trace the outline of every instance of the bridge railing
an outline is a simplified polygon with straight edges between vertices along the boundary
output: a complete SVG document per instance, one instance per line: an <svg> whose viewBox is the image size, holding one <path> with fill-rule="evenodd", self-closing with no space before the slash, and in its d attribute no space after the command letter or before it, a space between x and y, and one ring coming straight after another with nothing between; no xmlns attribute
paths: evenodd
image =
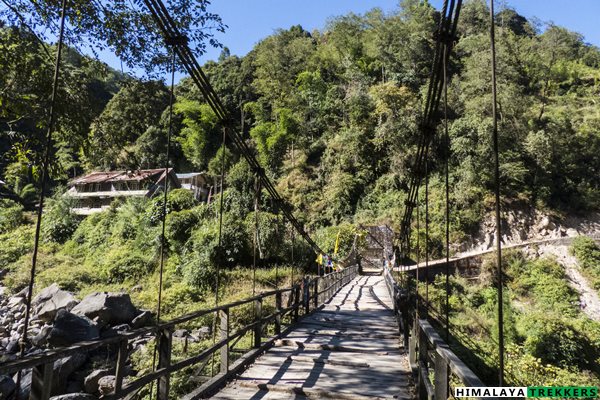
<svg viewBox="0 0 600 400"><path fill-rule="evenodd" d="M324 276L303 280L301 284L296 284L291 287L268 291L246 299L195 312L154 326L121 333L114 337L78 343L71 346L53 349L41 353L28 355L22 358L0 365L0 375L11 375L20 371L32 370L30 399L47 400L53 395L54 362L77 353L84 353L110 346L117 349L114 390L102 399L119 399L138 391L153 381L157 381L157 399L164 400L174 397L170 394L170 379L172 374L185 368L207 362L213 354L219 356L220 372L214 377L184 398L193 399L225 382L230 375L239 371L270 346L284 334L282 320L283 316L289 316L293 325L302 314L306 315L327 301L342 287L351 281L358 272L358 266L351 266ZM199 320L215 314L219 322L217 329L218 337L214 344L198 353L173 362L173 332L177 326ZM157 353L157 366L155 370L133 379L127 377L130 349L136 340L156 337ZM251 322L232 331L230 324L231 310L237 307L249 306L253 307L254 313ZM232 343L236 343L241 337L253 331L253 348L247 352L234 363L230 363ZM274 300L275 310L266 316L263 306L267 299ZM273 325L274 334L263 342L263 337L269 324ZM284 296L288 298L284 306Z"/></svg>
<svg viewBox="0 0 600 400"><path fill-rule="evenodd" d="M383 272L386 284L394 304L394 311L397 317L400 329L403 333L405 345L408 349L410 363L417 376L417 391L419 400L448 399L451 395L450 390L451 386L450 381L453 376L466 387L482 387L486 386L468 366L454 353L429 322L425 319L411 320L408 304L409 299L407 290L400 287L393 277L390 269L386 267Z"/></svg>

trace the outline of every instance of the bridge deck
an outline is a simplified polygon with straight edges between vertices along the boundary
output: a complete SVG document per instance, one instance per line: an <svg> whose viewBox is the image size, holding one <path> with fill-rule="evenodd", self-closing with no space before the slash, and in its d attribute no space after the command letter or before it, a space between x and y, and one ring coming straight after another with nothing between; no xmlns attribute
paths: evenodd
<svg viewBox="0 0 600 400"><path fill-rule="evenodd" d="M256 361L248 370L212 398L217 399L305 399L309 398L362 399L386 398L413 399L413 384L407 356L401 342L395 318L391 309L392 305L383 277L371 275L358 277L344 288L322 309L302 319L296 328Z"/></svg>

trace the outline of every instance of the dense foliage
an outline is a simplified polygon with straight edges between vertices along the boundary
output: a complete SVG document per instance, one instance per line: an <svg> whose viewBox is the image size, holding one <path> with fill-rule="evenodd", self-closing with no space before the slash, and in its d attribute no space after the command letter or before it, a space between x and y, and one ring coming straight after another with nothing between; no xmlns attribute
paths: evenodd
<svg viewBox="0 0 600 400"><path fill-rule="evenodd" d="M570 249L572 254L576 257L583 275L587 278L591 285L598 293L600 296L600 246L591 238L583 236L574 239Z"/></svg>
<svg viewBox="0 0 600 400"><path fill-rule="evenodd" d="M513 385L560 386L570 384L594 384L600 376L600 324L583 313L580 307L577 294L569 285L564 268L553 259L526 260L521 253L512 251L505 255L504 326L506 349L506 381ZM455 351L488 383L493 384L496 378L498 333L497 318L497 295L492 270L496 267L492 257L485 259L479 279L469 279L457 276L451 276L450 312L452 345ZM437 312L432 314L442 320L445 306L445 279L440 275L429 289L429 297Z"/></svg>

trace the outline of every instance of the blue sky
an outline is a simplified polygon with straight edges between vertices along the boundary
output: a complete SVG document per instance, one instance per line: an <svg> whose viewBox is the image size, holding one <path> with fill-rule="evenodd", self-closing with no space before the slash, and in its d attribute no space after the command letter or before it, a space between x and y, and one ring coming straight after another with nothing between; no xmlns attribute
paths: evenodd
<svg viewBox="0 0 600 400"><path fill-rule="evenodd" d="M271 34L278 28L288 28L293 25L300 24L307 30L322 29L330 17L345 14L350 12L363 13L377 6L387 12L395 10L398 4L398 0L212 0L209 10L220 15L228 26L226 33L215 36L221 43L229 48L232 54L245 55L261 39ZM529 19L535 17L544 22L552 22L582 34L587 42L600 46L600 30L599 26L600 0L577 0L573 1L555 0L496 0L496 8L499 9L503 3L512 8ZM200 58L201 63L218 57L221 49L210 49ZM105 54L101 57L112 66L120 70L120 63L115 57ZM436 8L441 9L442 0L429 0Z"/></svg>

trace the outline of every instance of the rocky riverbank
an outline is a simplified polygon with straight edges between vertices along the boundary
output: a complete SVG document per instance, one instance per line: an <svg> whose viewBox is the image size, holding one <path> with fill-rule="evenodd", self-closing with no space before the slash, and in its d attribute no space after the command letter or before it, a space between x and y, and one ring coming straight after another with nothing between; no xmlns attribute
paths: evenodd
<svg viewBox="0 0 600 400"><path fill-rule="evenodd" d="M25 350L26 354L35 354L51 348L68 346L78 342L111 337L121 332L139 328L153 323L154 318L150 311L138 310L132 303L128 293L94 293L87 296L80 301L71 293L60 289L58 285L54 284L40 291L32 301L31 316L27 331L29 340ZM66 395L56 396L52 399L90 399L102 394L112 392L114 381L114 360L116 356L116 349L105 348L89 353L78 353L56 361L54 365L52 388L52 394L70 393ZM0 295L0 363L6 363L16 359L20 350L20 342L25 326L26 301L27 289L9 297ZM16 390L16 376L0 376L0 399L9 399L14 397ZM26 371L21 378L20 398L28 398L31 384L31 371ZM152 337L146 337L130 343L130 352L135 352ZM110 367L98 369L99 365Z"/></svg>

